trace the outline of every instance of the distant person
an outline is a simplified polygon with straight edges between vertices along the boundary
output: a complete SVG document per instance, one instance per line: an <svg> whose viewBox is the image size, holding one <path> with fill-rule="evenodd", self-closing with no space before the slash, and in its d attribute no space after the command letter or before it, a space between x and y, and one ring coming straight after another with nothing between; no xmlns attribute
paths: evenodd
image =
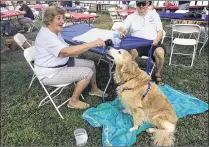
<svg viewBox="0 0 209 147"><path fill-rule="evenodd" d="M72 1L61 1L61 6L62 6L65 7L63 6L72 7Z"/></svg>
<svg viewBox="0 0 209 147"><path fill-rule="evenodd" d="M180 0L179 3L179 10L189 10L189 7L190 1L182 1Z"/></svg>
<svg viewBox="0 0 209 147"><path fill-rule="evenodd" d="M18 19L18 21L22 28L19 32L21 33L26 31L30 32L31 27L29 23L33 21L34 19L34 15L30 7L22 1L18 1L17 3L20 7L18 11L17 9L16 12L19 12L25 15L23 16L25 17ZM26 30L27 29L29 30Z"/></svg>
<svg viewBox="0 0 209 147"><path fill-rule="evenodd" d="M102 9L101 11L101 2L99 1L100 2L96 1L97 2L96 7L97 12L100 13L101 13Z"/></svg>
<svg viewBox="0 0 209 147"><path fill-rule="evenodd" d="M6 20L1 20L0 23L2 29L1 32L1 36L8 36L10 31L10 21ZM0 7L2 11L2 8L4 8L8 5L6 3L1 1L0 3ZM3 15L1 12L1 17Z"/></svg>
<svg viewBox="0 0 209 147"><path fill-rule="evenodd" d="M75 5L78 6L80 5L80 2L79 1L75 1Z"/></svg>

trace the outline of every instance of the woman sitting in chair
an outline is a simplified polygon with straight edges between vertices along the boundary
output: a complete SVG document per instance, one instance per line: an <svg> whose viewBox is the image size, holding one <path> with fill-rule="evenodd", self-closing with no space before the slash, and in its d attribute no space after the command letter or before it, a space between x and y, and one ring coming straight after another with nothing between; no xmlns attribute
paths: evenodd
<svg viewBox="0 0 209 147"><path fill-rule="evenodd" d="M72 96L67 106L70 108L80 109L84 109L90 107L90 105L86 103L79 100L79 96L89 83L91 83L91 92L88 94L97 96L102 97L103 93L97 86L96 81L96 74L95 65L93 61L83 59L79 59L74 57L92 48L105 46L105 42L100 39L98 39L93 42L80 45L73 46L66 43L61 36L60 32L64 23L64 10L61 8L53 6L49 6L45 11L43 15L43 22L45 26L41 28L36 38L35 43L35 61L34 65L35 67L35 71L41 81L46 85L53 85L66 84L70 83L77 82ZM107 97L107 93L103 96Z"/></svg>

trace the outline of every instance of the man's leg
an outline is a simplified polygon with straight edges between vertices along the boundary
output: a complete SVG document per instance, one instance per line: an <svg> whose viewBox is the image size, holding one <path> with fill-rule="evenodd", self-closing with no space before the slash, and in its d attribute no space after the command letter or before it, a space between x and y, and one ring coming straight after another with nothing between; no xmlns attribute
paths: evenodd
<svg viewBox="0 0 209 147"><path fill-rule="evenodd" d="M156 49L153 54L153 55L155 58L156 70L154 74L156 78L157 81L161 81L163 79L159 78L161 77L161 73L164 63L164 57L165 53L163 48L161 47L160 47L156 48Z"/></svg>
<svg viewBox="0 0 209 147"><path fill-rule="evenodd" d="M10 22L8 21L7 20L4 28L6 30L4 30L6 35L8 35L9 34L11 30L10 29Z"/></svg>

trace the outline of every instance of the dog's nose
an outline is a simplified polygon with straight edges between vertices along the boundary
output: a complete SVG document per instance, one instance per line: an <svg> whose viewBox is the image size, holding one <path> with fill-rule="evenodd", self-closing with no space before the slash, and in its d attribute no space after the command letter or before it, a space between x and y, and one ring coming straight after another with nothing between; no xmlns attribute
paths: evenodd
<svg viewBox="0 0 209 147"><path fill-rule="evenodd" d="M105 42L105 44L108 50L109 50L109 47L113 46L113 43L111 39L107 39Z"/></svg>

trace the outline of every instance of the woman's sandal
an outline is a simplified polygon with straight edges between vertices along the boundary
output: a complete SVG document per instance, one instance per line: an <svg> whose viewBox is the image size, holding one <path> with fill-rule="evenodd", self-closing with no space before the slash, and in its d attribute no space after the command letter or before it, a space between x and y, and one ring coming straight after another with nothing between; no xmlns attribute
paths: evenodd
<svg viewBox="0 0 209 147"><path fill-rule="evenodd" d="M85 109L90 107L91 106L87 103L80 101L79 101L74 105L70 105L68 102L67 106L68 108L75 109Z"/></svg>
<svg viewBox="0 0 209 147"><path fill-rule="evenodd" d="M103 95L103 93L105 98L106 97L108 97L108 94L106 93L104 94L104 92L99 89L97 90L99 91L93 92L89 92L90 97L91 96L95 96L102 97Z"/></svg>
<svg viewBox="0 0 209 147"><path fill-rule="evenodd" d="M165 84L162 79L161 76L155 76L155 75L151 78L153 78L153 80L157 85L164 86Z"/></svg>

